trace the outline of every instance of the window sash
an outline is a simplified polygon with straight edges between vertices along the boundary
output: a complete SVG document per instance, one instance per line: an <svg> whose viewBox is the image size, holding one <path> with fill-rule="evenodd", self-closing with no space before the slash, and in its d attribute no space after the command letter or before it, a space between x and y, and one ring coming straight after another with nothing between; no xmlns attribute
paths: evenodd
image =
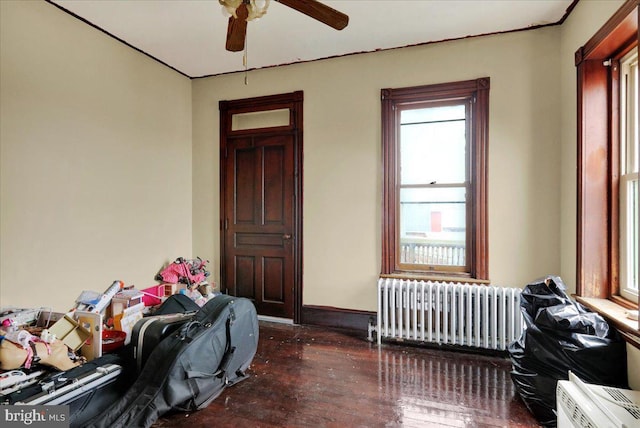
<svg viewBox="0 0 640 428"><path fill-rule="evenodd" d="M409 271L419 271L433 273L470 273L470 267L468 263L470 259L469 232L465 234L463 249L461 250L456 246L430 244L413 246L403 244L402 229L402 204L401 199L402 189L411 188L441 188L462 187L466 189L469 178L468 154L470 150L469 131L469 126L471 122L470 111L473 100L469 97L461 100L457 99L451 100L444 99L430 100L426 103L410 104L398 108L397 127L401 130L397 143L397 175L396 179L399 189L396 202L397 210L396 216L398 223L396 238L396 257L398 270ZM451 181L441 184L413 184L413 180L409 180L410 184L403 184L402 169L403 162L402 153L403 138L402 127L414 125L410 123L402 123L403 113L414 110L445 107L456 107L460 105L464 106L465 115L463 119L465 125L464 174L465 183ZM470 230L470 217L466 208L465 213L465 230ZM465 192L464 206L469 207L469 192ZM409 257L407 252L411 251L413 262L405 261ZM410 250L407 247L414 247ZM462 251L462 255L458 253Z"/></svg>
<svg viewBox="0 0 640 428"><path fill-rule="evenodd" d="M620 291L620 296L636 302L638 298L638 231L639 223L638 200L639 174L637 172L623 175L620 179Z"/></svg>
<svg viewBox="0 0 640 428"><path fill-rule="evenodd" d="M401 130L398 145L398 174L396 179L399 184L397 218L399 223L396 243L398 264L401 270L440 272L468 272L469 249L468 240L469 218L468 214L469 196L467 183L469 179L469 164L468 160L469 146L470 100L438 101L425 104L412 104L399 109L398 126ZM455 208L450 204L461 203L464 208L464 230L461 243L459 233L433 232L424 237L408 235L410 201L403 200L403 194L408 195L412 193L417 196L422 194L422 204L438 204L442 207L450 206L445 212L445 221L455 214ZM422 111L419 124L415 121L405 122L403 118L412 116L411 112L418 113ZM451 163L449 171L436 171L442 163ZM454 146L448 155L443 147L446 143ZM463 189L462 196L455 197L455 189ZM421 136L409 133L421 129ZM421 166L415 165L416 158L420 159ZM410 151L406 148L410 145L414 147ZM452 195L457 201L449 200ZM458 128L462 121L463 129ZM411 127L408 133L405 127ZM454 147L462 142L462 146Z"/></svg>
<svg viewBox="0 0 640 428"><path fill-rule="evenodd" d="M468 262L469 258L468 253L468 187L464 182L460 184L413 186L401 186L398 208L399 233L396 238L397 242L399 266L406 270L417 270L459 272L465 272L469 270ZM418 232L409 229L412 223L408 218L405 222L405 214L414 203L420 206L427 205L430 216L429 221L438 220L442 221L442 214L445 214L444 220L449 224L462 205L464 229L461 236L460 231L450 230L436 230L432 223L428 229L422 227ZM403 194L407 195L410 192L416 194L415 201L403 200ZM451 197L446 200L438 196L438 192L443 196L442 190L448 190ZM441 214L435 220L433 214ZM426 223L424 216L421 223Z"/></svg>
<svg viewBox="0 0 640 428"><path fill-rule="evenodd" d="M621 296L636 302L638 298L638 168L638 50L637 47L620 59L620 167L619 196L619 256L620 278L619 292Z"/></svg>
<svg viewBox="0 0 640 428"><path fill-rule="evenodd" d="M638 146L638 47L636 46L633 50L623 57L620 61L621 74L620 79L620 128L621 132L620 139L620 168L621 174L625 174L639 171Z"/></svg>
<svg viewBox="0 0 640 428"><path fill-rule="evenodd" d="M467 154L469 150L468 131L467 125L469 121L468 117L461 120L451 121L443 123L400 124L399 161L399 170L398 182L402 185L422 185L430 183L448 183L465 182L468 178L468 169ZM446 143L441 140L445 135L448 139ZM445 144L450 146L448 150L443 150ZM441 168L447 163L451 168Z"/></svg>

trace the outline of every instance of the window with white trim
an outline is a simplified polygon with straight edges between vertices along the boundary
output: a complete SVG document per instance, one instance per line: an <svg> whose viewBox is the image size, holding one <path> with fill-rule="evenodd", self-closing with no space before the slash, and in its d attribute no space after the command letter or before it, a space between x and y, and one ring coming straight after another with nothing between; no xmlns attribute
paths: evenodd
<svg viewBox="0 0 640 428"><path fill-rule="evenodd" d="M638 116L638 49L637 47L620 60L620 141L619 218L620 296L636 302L638 298L638 264L639 256L638 247L639 235L638 182L639 161Z"/></svg>

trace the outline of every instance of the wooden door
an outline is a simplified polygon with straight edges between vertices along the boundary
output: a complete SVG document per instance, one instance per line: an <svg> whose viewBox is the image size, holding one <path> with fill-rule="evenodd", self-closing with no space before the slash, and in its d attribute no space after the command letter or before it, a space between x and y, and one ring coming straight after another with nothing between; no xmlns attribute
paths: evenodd
<svg viewBox="0 0 640 428"><path fill-rule="evenodd" d="M290 112L288 122L279 126L235 130L231 124L233 115L265 110L264 98L254 99L253 105L249 100L230 101L221 103L221 126L225 131L221 138L221 193L222 247L221 264L222 289L229 294L251 299L260 315L288 318L298 322L301 304L301 284L300 279L301 205L297 194L301 188L300 177L297 173L301 154L300 133L297 126L297 104L286 107ZM282 109L281 103L269 103L267 110Z"/></svg>

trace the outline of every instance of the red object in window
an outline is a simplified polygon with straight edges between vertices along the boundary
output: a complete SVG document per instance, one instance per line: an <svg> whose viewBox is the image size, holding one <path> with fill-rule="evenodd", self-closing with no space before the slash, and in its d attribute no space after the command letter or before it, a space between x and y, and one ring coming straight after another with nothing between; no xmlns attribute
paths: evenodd
<svg viewBox="0 0 640 428"><path fill-rule="evenodd" d="M441 232L442 230L442 213L440 212L431 212L431 231L434 232Z"/></svg>

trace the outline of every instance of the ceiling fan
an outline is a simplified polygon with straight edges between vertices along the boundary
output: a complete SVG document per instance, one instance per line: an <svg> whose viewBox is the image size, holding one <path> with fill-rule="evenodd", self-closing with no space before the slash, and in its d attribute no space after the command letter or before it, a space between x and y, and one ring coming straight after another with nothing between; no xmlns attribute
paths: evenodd
<svg viewBox="0 0 640 428"><path fill-rule="evenodd" d="M226 50L233 52L243 51L245 44L247 25L248 21L264 16L270 0L265 0L264 6L260 7L256 5L256 0L219 0L220 4L231 14L228 25L226 44ZM274 0L340 31L347 26L349 19L347 15L332 8L316 0Z"/></svg>

